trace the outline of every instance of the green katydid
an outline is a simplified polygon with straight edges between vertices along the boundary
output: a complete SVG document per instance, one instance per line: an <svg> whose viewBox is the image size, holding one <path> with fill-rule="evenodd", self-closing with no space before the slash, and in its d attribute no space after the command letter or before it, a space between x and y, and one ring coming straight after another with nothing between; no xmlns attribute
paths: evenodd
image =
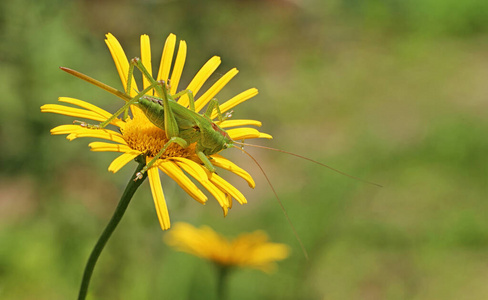
<svg viewBox="0 0 488 300"><path fill-rule="evenodd" d="M221 128L209 118L215 108L220 122L231 116L231 112L222 117L217 99L212 99L203 115L198 114L195 110L195 104L192 91L184 90L174 95L168 93L168 83L163 81L157 82L149 73L142 63L139 58L133 58L130 64L126 92L120 91L86 75L68 68L59 67L64 71L95 85L121 98L126 101L125 105L121 108L108 119L98 125L91 125L84 122L74 121L85 127L100 129L105 127L113 120L129 108L130 104L138 106L155 126L165 131L168 141L154 159L139 173L138 178L160 157L171 144L176 143L184 148L193 143L197 142L196 153L209 171L215 172L215 168L207 157L230 147L235 147L234 143L241 146L251 146L280 152L295 156L312 162L354 179L378 186L380 185L360 179L312 159L290 152L278 149L233 141L225 130ZM135 66L138 68L144 76L151 83L147 88L140 92L134 97L128 96L131 88L131 78ZM186 108L174 101L185 94L188 95L190 108ZM160 97L146 95L153 88Z"/></svg>
<svg viewBox="0 0 488 300"><path fill-rule="evenodd" d="M210 116L216 110L220 122L231 116L231 112L223 116L216 99L212 99L203 115L196 112L192 91L185 90L174 95L169 94L168 82L157 81L151 76L142 63L139 58L133 58L130 63L126 91L122 92L86 75L72 69L61 67L62 70L99 87L119 97L126 101L125 105L105 121L97 125L92 125L79 121L74 121L82 126L95 129L100 129L105 127L113 120L123 113L127 114L128 109L130 105L135 105L141 109L149 120L156 126L165 131L168 141L159 152L136 176L136 180L141 179L143 175L165 152L171 144L175 143L186 149L190 144L196 143L196 154L210 172L215 172L215 167L211 164L210 156L230 147L236 147L249 156L258 166L265 177L281 207L306 257L308 255L277 194L267 175L259 164L242 146L251 146L281 152L302 158L354 179L378 186L380 185L363 180L306 157L282 150L273 148L238 142L231 139L227 132L211 120ZM135 67L139 69L144 77L149 81L150 85L134 97L130 96L132 76ZM189 95L189 109L174 101L185 94ZM153 88L158 97L146 95Z"/></svg>
<svg viewBox="0 0 488 300"><path fill-rule="evenodd" d="M96 129L104 128L114 119L127 110L130 105L135 105L141 109L149 120L157 127L164 130L168 141L154 158L137 175L136 180L142 178L143 174L162 156L171 144L175 143L186 149L190 144L196 143L196 154L209 171L215 172L215 168L209 160L209 156L232 146L233 141L227 133L210 119L212 111L217 110L219 122L225 120L230 114L222 115L217 100L213 98L202 116L196 112L193 95L190 90L185 90L175 95L171 95L168 90L168 83L162 81L158 82L151 76L138 58L133 58L131 62L129 72L129 79L135 66L152 84L132 98L129 95L131 79L127 83L127 92L121 92L79 72L65 68L60 69L96 85L125 100L126 104L108 119L98 125L92 125L77 121L83 126ZM188 95L190 105L189 109L179 104L174 100L185 94ZM153 88L159 97L145 95Z"/></svg>

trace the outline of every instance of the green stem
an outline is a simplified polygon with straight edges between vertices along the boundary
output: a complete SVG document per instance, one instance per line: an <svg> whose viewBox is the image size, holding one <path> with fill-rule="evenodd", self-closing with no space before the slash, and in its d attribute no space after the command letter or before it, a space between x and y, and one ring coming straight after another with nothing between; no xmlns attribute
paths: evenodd
<svg viewBox="0 0 488 300"><path fill-rule="evenodd" d="M91 253L85 268L79 293L78 300L84 300L86 297L90 281L94 268L101 253L108 240L121 220L135 192L145 179L148 173L144 173L144 178L137 180L133 180L136 178L136 174L142 170L145 165L145 157L139 156L136 160L139 164L136 170L130 180L117 206L113 215L97 242Z"/></svg>
<svg viewBox="0 0 488 300"><path fill-rule="evenodd" d="M218 275L217 292L217 296L219 300L223 300L227 299L226 290L226 285L228 276L230 269L230 267L219 265L217 265Z"/></svg>

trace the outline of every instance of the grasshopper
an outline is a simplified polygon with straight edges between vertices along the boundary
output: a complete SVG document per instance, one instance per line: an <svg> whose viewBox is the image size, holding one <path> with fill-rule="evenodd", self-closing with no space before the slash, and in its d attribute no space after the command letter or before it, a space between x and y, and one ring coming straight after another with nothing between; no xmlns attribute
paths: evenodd
<svg viewBox="0 0 488 300"><path fill-rule="evenodd" d="M215 109L217 112L218 120L222 121L230 117L233 112L229 112L222 116L217 99L211 100L204 114L200 114L195 111L195 103L192 91L184 90L174 95L169 94L169 82L156 81L149 73L139 58L133 58L130 63L127 83L125 92L120 91L86 75L72 69L61 67L62 70L99 87L123 99L127 102L115 113L111 117L97 125L93 125L80 121L74 121L84 127L96 129L101 129L107 126L113 120L123 113L127 117L129 105L135 105L142 110L148 119L157 127L165 131L168 141L157 154L136 176L135 180L142 179L145 172L163 155L170 145L175 143L186 149L190 144L196 143L196 154L208 170L213 173L216 169L211 162L209 156L231 147L236 147L250 157L257 165L267 181L301 247L305 257L308 257L307 252L270 180L256 159L241 147L249 146L271 150L291 155L310 161L346 176L363 182L381 187L381 185L364 180L348 174L317 161L297 154L279 149L233 141L225 130L212 121L210 117ZM134 68L137 68L150 83L150 85L134 97L130 96L131 85ZM189 97L189 109L183 106L175 101L185 94ZM146 95L153 88L158 97Z"/></svg>
<svg viewBox="0 0 488 300"><path fill-rule="evenodd" d="M217 99L212 99L203 115L201 115L195 111L195 103L192 91L184 90L174 95L169 94L169 82L156 81L149 73L138 57L132 59L129 66L128 79L125 92L120 91L82 73L65 67L59 67L64 71L99 87L121 98L126 101L125 105L105 121L97 125L93 125L80 121L74 121L84 127L96 129L102 129L122 113L126 116L130 105L135 105L141 109L149 120L157 127L165 131L168 141L154 158L137 174L136 179L141 179L144 173L161 157L171 144L175 143L184 148L196 142L196 154L211 173L215 172L215 168L210 161L209 156L236 145L255 147L284 153L304 159L356 180L381 187L381 185L364 180L307 157L283 150L240 142L232 140L225 130L220 127L209 118L215 109L220 122L232 116L232 111L222 115ZM134 68L139 69L145 78L149 79L150 85L134 97L129 96ZM188 95L190 108L185 107L176 102L176 99L186 94ZM155 90L159 97L146 95L151 89ZM253 159L255 163L259 165L255 159L240 147L236 147Z"/></svg>
<svg viewBox="0 0 488 300"><path fill-rule="evenodd" d="M122 92L79 72L63 67L61 69L73 75L98 86L121 98L126 101L125 105L108 119L96 126L79 121L74 121L84 127L96 129L102 129L123 112L127 112L130 105L135 105L142 110L151 123L165 131L168 141L157 154L136 176L135 180L141 179L144 173L163 155L170 145L175 143L186 149L190 144L196 143L196 154L210 172L215 172L215 168L210 161L209 156L233 146L233 141L224 129L220 127L210 119L212 112L217 111L219 122L231 117L231 112L222 116L217 99L212 99L203 115L196 112L193 94L191 90L185 90L174 95L169 94L169 82L156 81L149 73L138 57L131 60L126 92ZM150 85L131 99L129 95L134 67L140 70L144 77L149 80ZM184 94L188 94L190 108L184 107L175 101ZM151 89L155 90L158 97L146 95Z"/></svg>

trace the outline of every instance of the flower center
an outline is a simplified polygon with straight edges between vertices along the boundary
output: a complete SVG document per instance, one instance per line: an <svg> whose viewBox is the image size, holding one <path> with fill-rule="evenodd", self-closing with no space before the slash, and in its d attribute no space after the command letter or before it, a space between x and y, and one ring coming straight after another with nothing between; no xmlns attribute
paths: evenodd
<svg viewBox="0 0 488 300"><path fill-rule="evenodd" d="M121 130L123 136L128 145L128 146L145 154L150 157L155 157L168 141L165 131L155 126L146 118L142 116L136 116L132 119L128 118L125 125ZM161 157L161 159L173 157L182 157L189 158L195 156L195 143L185 148L183 148L179 145L173 142Z"/></svg>

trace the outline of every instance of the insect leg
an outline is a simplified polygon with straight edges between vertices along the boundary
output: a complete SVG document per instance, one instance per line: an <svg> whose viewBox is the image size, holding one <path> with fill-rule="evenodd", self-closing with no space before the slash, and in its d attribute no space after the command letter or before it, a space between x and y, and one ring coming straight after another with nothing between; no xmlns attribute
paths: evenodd
<svg viewBox="0 0 488 300"><path fill-rule="evenodd" d="M160 97L164 99L165 97L171 100L173 100L177 99L183 95L188 94L189 100L190 109L195 112L195 103L192 91L190 90L185 90L178 93L173 96L172 97L168 90L169 85L166 83L167 84L162 84L161 88L157 87L155 88ZM155 80L147 70L144 66L139 58L135 58L131 60L131 65L136 66L147 79L151 82L155 82Z"/></svg>
<svg viewBox="0 0 488 300"><path fill-rule="evenodd" d="M142 179L143 175L166 151L171 144L175 143L179 145L184 148L188 147L188 143L183 139L179 137L173 137L169 139L169 140L157 154L158 155L154 156L150 162L146 164L146 165L141 171L136 174L136 176L135 180Z"/></svg>
<svg viewBox="0 0 488 300"><path fill-rule="evenodd" d="M210 102L205 113L205 117L206 115L210 120L213 110L216 109L217 111L218 119L221 123L224 119L220 110L219 104L217 99L213 98L215 99L210 100Z"/></svg>
<svg viewBox="0 0 488 300"><path fill-rule="evenodd" d="M156 81L157 82L147 70L142 63L141 59L136 57L137 58L133 58L130 62L131 65L137 67L145 78L153 85ZM164 93L162 87L166 85L167 84L162 84L162 85L154 87L158 96L162 98L164 97Z"/></svg>
<svg viewBox="0 0 488 300"><path fill-rule="evenodd" d="M195 111L195 103L193 93L192 91L187 89L188 90L184 90L174 95L173 94L173 99L177 99L186 94L188 95L189 101L190 110Z"/></svg>
<svg viewBox="0 0 488 300"><path fill-rule="evenodd" d="M172 101L173 100L176 100L180 98L180 97L184 95L188 95L189 99L189 102L190 110L195 111L195 103L193 93L191 90L187 89L182 91L181 91L171 96Z"/></svg>
<svg viewBox="0 0 488 300"><path fill-rule="evenodd" d="M175 100L180 98L182 96L186 94L190 94L191 92L193 98L193 94L191 90L187 89L182 91L181 91L173 95L173 99L175 99Z"/></svg>
<svg viewBox="0 0 488 300"><path fill-rule="evenodd" d="M129 106L134 104L149 91L155 87L155 85L159 85L159 82L154 82L156 83L152 84L141 92L136 96L133 98L129 100L116 112L110 117L106 120L97 125L92 125L85 122L79 121L74 121L74 123L80 123L81 127L86 127L92 129L102 129L108 125L112 121L129 108Z"/></svg>
<svg viewBox="0 0 488 300"><path fill-rule="evenodd" d="M197 150L196 152L197 156L198 156L205 166L210 172L214 173L216 170L212 163L210 161L208 157L201 151Z"/></svg>
<svg viewBox="0 0 488 300"><path fill-rule="evenodd" d="M166 83L162 82L162 84L157 84L157 81L152 77L144 66L139 58L135 58L131 60L131 64L134 64L152 84L151 86L156 83L154 87L157 93L159 94L163 101L164 113L164 128L166 135L168 139L179 136L179 128L177 123L173 112L169 105L169 99L174 101L169 92Z"/></svg>
<svg viewBox="0 0 488 300"><path fill-rule="evenodd" d="M133 76L134 66L133 64L130 64L129 67L127 80L126 85L126 94L129 95L130 95L131 88ZM127 120L129 111L129 106L127 106L124 111L123 120Z"/></svg>

